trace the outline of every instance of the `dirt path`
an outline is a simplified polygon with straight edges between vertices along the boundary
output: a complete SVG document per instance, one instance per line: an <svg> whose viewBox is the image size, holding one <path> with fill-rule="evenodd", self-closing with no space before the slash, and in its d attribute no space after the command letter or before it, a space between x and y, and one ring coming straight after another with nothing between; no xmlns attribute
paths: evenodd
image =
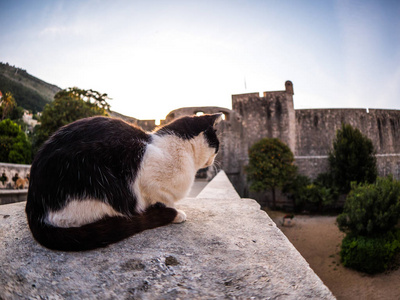
<svg viewBox="0 0 400 300"><path fill-rule="evenodd" d="M354 271L346 268L341 265L339 256L340 246L343 235L335 225L336 217L322 216L295 216L295 225L292 227L281 227L282 219L284 214L279 212L267 212L277 225L293 244L308 262L312 268L329 288L338 299L391 299L395 299L400 300L400 269L387 273L372 276Z"/></svg>

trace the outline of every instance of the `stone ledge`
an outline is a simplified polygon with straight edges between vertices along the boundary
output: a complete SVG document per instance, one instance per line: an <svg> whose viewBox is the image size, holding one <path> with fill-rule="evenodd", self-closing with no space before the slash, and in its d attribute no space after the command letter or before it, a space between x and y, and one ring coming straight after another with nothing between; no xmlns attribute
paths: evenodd
<svg viewBox="0 0 400 300"><path fill-rule="evenodd" d="M0 299L138 299L251 299L269 299L282 297L286 299L304 299L308 298L335 299L330 291L310 268L308 264L268 216L254 200L230 197L236 193L230 189L230 182L222 171L196 198L188 198L181 201L178 207L186 211L188 218L187 222L149 230L103 249L78 253L68 253L47 250L33 241L27 226L24 211L25 202L0 206ZM215 198L203 198L218 181L222 188L229 189ZM224 199L223 194L231 196Z"/></svg>
<svg viewBox="0 0 400 300"><path fill-rule="evenodd" d="M18 190L4 189L5 190L0 190L0 205L18 202L26 201L27 197L28 189L22 189Z"/></svg>

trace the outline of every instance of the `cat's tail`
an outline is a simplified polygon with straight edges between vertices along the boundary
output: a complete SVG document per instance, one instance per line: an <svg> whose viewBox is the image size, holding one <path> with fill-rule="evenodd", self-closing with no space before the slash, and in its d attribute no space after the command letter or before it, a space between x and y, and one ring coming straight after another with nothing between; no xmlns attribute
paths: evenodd
<svg viewBox="0 0 400 300"><path fill-rule="evenodd" d="M117 242L142 231L166 225L172 222L177 215L177 211L173 208L166 207L163 205L157 204L147 209L143 214L135 215L129 218L125 217L106 217L96 222L84 225L80 227L73 227L67 228L55 227L45 223L38 218L34 218L33 214L28 215L28 222L33 236L40 244L50 249L66 251L81 251L104 247L110 244Z"/></svg>

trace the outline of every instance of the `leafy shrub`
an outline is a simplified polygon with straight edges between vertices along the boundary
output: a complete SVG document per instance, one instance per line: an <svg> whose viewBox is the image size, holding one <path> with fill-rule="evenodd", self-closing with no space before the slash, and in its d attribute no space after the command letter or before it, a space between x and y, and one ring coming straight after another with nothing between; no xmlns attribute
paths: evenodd
<svg viewBox="0 0 400 300"><path fill-rule="evenodd" d="M293 202L296 211L308 210L311 211L321 211L325 209L334 203L337 199L338 195L337 190L333 187L328 185L329 182L322 180L329 176L321 173L313 183L311 179L306 176L301 175L297 175L294 180L285 186L283 190Z"/></svg>
<svg viewBox="0 0 400 300"><path fill-rule="evenodd" d="M337 222L340 230L353 235L374 236L387 232L394 228L398 221L400 216L400 182L394 180L392 176L382 178L378 178L375 184L353 184L352 189L346 200L343 213L337 217Z"/></svg>
<svg viewBox="0 0 400 300"><path fill-rule="evenodd" d="M394 257L400 253L400 230L395 231L390 231L382 236L372 237L348 235L343 239L340 255L344 266L360 271L371 274L385 271L390 267Z"/></svg>
<svg viewBox="0 0 400 300"><path fill-rule="evenodd" d="M25 134L21 129L19 125L15 123L8 119L6 119L0 122L0 162L16 163L23 164L29 164L31 161L31 146Z"/></svg>
<svg viewBox="0 0 400 300"><path fill-rule="evenodd" d="M293 180L285 185L282 190L288 197L288 198L292 200L295 211L300 211L305 209L305 206L307 202L308 197L307 190L307 186L311 184L311 181L309 177L302 175L298 174Z"/></svg>

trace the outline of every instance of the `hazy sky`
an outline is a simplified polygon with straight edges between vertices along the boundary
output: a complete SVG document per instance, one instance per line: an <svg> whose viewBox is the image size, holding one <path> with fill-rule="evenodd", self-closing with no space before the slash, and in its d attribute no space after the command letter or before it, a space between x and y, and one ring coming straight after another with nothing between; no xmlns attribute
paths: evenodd
<svg viewBox="0 0 400 300"><path fill-rule="evenodd" d="M383 0L371 1L318 0L210 1L179 1L169 0L151 1L42 0L36 1L0 0L0 61L25 69L31 74L62 88L75 86L85 89L93 89L109 94L111 107L115 111L141 119L163 119L170 110L187 106L219 106L231 108L231 95L239 93L284 90L284 81L293 81L295 108L385 108L400 109L400 0Z"/></svg>

